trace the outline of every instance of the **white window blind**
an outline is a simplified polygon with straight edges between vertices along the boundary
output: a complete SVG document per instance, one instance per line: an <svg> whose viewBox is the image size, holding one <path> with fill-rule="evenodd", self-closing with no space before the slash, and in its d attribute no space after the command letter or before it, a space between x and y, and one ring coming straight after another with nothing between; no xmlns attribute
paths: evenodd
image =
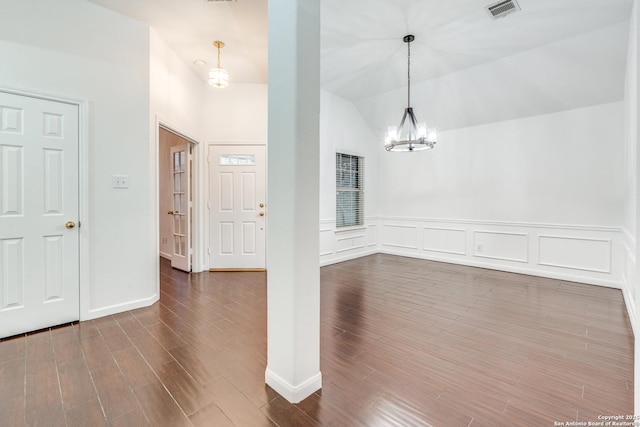
<svg viewBox="0 0 640 427"><path fill-rule="evenodd" d="M336 227L343 227L363 225L364 221L364 158L357 156L340 153L336 153Z"/></svg>

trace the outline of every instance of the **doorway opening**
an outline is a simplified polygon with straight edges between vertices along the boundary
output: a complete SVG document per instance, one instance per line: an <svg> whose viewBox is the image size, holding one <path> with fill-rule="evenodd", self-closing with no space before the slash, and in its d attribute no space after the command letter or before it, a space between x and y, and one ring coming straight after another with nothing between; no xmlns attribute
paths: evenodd
<svg viewBox="0 0 640 427"><path fill-rule="evenodd" d="M196 224L194 220L195 206L194 200L195 168L194 155L197 142L161 123L158 127L158 185L159 195L158 199L159 219L159 256L170 261L172 267L188 272L193 271L194 259L194 245Z"/></svg>

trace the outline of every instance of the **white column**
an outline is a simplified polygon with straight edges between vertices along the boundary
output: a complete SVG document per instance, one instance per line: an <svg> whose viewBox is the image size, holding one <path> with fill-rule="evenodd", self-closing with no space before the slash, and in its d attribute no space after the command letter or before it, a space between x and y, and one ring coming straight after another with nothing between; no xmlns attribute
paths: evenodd
<svg viewBox="0 0 640 427"><path fill-rule="evenodd" d="M635 231L635 239L636 245L634 253L636 258L634 282L627 285L635 289L634 312L630 320L636 324L631 325L634 329L634 413L640 416L640 338L639 334L640 310L640 228L640 174L637 169L640 164L640 149L639 145L640 125L640 111L638 106L640 97L640 58L638 54L640 43L640 32L638 27L640 20L640 0L634 0L630 18L630 35L628 44L627 71L625 90L625 102L627 102L628 115L627 120L627 137L631 140L627 141L635 155L635 161L630 164L633 168L630 177L634 179L635 197L632 208L635 212L635 221L632 226ZM628 228L631 224L626 224Z"/></svg>
<svg viewBox="0 0 640 427"><path fill-rule="evenodd" d="M319 0L268 0L269 43L268 198L267 280L268 284L268 356L265 382L293 404L299 402L320 388L322 384L319 362L319 283L319 131L320 89L319 85L320 19Z"/></svg>

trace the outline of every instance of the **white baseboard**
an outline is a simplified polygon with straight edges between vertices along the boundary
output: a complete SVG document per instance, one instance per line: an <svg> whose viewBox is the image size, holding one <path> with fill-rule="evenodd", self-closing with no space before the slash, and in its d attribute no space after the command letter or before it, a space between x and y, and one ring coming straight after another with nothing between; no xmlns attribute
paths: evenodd
<svg viewBox="0 0 640 427"><path fill-rule="evenodd" d="M164 258L168 260L170 260L172 259L172 255L168 253L161 251L159 253L160 257Z"/></svg>
<svg viewBox="0 0 640 427"><path fill-rule="evenodd" d="M265 382L279 394L291 403L298 403L306 398L322 387L322 377L320 371L316 374L302 383L296 386L290 384L272 371L267 367L265 374Z"/></svg>
<svg viewBox="0 0 640 427"><path fill-rule="evenodd" d="M379 252L376 247L371 249L368 249L364 251L359 252L331 258L325 259L321 257L320 264L321 267L343 262L359 258L366 256L375 254Z"/></svg>
<svg viewBox="0 0 640 427"><path fill-rule="evenodd" d="M135 309L147 307L153 304L159 300L159 294L155 294L150 297L133 301L92 310L89 311L80 316L80 321L85 321L94 319Z"/></svg>
<svg viewBox="0 0 640 427"><path fill-rule="evenodd" d="M623 284L622 289L625 305L634 336L637 336L638 329L636 312L635 309L635 304L631 297L629 290L629 285L625 281Z"/></svg>
<svg viewBox="0 0 640 427"><path fill-rule="evenodd" d="M615 280L599 279L569 273L565 274L524 267L501 264L495 264L464 258L458 258L454 259L444 256L440 257L425 253L405 252L401 250L383 249L379 253L402 256L439 262L443 262L448 263L508 272L550 278L554 279L600 286L618 289L622 289L622 283Z"/></svg>

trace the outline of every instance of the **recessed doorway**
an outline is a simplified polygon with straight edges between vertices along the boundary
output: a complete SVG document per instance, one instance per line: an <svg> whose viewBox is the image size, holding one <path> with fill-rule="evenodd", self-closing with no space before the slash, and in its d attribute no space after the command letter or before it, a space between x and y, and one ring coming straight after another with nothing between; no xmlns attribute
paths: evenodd
<svg viewBox="0 0 640 427"><path fill-rule="evenodd" d="M189 272L193 269L194 214L194 164L193 157L195 142L176 132L160 124L159 129L159 153L158 157L159 197L159 255L171 261L171 267Z"/></svg>

